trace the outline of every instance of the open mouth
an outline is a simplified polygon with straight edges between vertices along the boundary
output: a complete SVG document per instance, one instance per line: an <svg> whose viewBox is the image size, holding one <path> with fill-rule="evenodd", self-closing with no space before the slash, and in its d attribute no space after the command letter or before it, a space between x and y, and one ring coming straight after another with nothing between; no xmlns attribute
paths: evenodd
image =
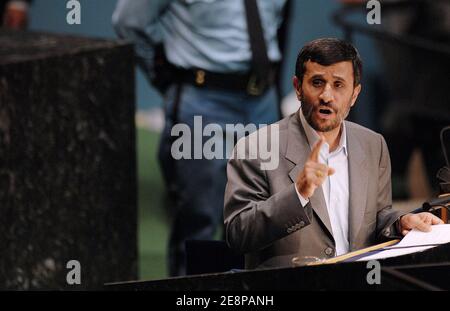
<svg viewBox="0 0 450 311"><path fill-rule="evenodd" d="M334 112L330 109L328 108L322 108L320 109L319 110L319 111L321 114L330 115Z"/></svg>

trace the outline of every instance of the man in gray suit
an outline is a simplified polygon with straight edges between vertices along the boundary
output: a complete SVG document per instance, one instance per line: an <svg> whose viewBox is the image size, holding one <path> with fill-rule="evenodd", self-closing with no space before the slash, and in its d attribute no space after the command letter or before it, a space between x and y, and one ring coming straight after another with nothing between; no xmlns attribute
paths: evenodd
<svg viewBox="0 0 450 311"><path fill-rule="evenodd" d="M432 225L443 223L440 219L430 213L408 214L394 210L391 206L391 171L389 153L383 136L352 122L344 121L359 95L362 64L359 54L352 45L340 40L326 38L310 42L303 48L298 56L293 84L298 98L301 102L301 109L295 114L239 140L227 168L228 181L226 189L224 214L227 242L230 247L246 254L246 269L292 265L293 257L305 258L311 256L324 259L373 245L379 241L404 235L414 228L428 232ZM273 144L273 135L267 144L279 147L273 155L279 157L276 169L265 169L262 158L253 152L268 132L278 132L278 144Z"/></svg>

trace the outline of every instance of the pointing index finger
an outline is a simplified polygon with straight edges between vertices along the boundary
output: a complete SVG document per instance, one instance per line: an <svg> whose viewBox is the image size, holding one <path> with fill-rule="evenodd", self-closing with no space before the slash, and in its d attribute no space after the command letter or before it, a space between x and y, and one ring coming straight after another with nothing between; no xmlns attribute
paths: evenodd
<svg viewBox="0 0 450 311"><path fill-rule="evenodd" d="M322 136L320 136L320 140L318 141L317 141L312 150L309 157L309 160L316 162L319 162L319 156L321 147L323 144L325 140L326 139Z"/></svg>

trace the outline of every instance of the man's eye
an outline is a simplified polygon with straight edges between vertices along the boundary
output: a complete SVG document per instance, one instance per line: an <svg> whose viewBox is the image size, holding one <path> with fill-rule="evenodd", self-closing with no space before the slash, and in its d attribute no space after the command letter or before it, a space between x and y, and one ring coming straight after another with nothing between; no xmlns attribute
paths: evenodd
<svg viewBox="0 0 450 311"><path fill-rule="evenodd" d="M344 86L344 84L340 82L336 82L335 85L336 88L340 88Z"/></svg>
<svg viewBox="0 0 450 311"><path fill-rule="evenodd" d="M313 86L316 86L317 87L322 85L323 83L323 81L319 80L313 80Z"/></svg>

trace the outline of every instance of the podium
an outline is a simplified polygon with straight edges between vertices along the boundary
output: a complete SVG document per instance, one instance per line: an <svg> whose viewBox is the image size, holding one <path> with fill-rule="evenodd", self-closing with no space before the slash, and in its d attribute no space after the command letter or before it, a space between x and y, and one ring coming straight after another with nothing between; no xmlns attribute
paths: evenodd
<svg viewBox="0 0 450 311"><path fill-rule="evenodd" d="M12 31L0 29L0 280L0 289L5 290L76 290L101 288L106 281L137 278L137 191L134 110L134 54L132 45L121 42L58 34ZM70 283L67 278L72 260L79 261L80 282Z"/></svg>
<svg viewBox="0 0 450 311"><path fill-rule="evenodd" d="M130 290L169 291L279 291L306 290L450 290L450 242L425 251L396 257L379 260L381 268L381 284L368 284L367 276L371 269L367 268L367 262L346 262L313 266L291 267L210 274L165 279L161 280L125 282L105 284L105 290Z"/></svg>

